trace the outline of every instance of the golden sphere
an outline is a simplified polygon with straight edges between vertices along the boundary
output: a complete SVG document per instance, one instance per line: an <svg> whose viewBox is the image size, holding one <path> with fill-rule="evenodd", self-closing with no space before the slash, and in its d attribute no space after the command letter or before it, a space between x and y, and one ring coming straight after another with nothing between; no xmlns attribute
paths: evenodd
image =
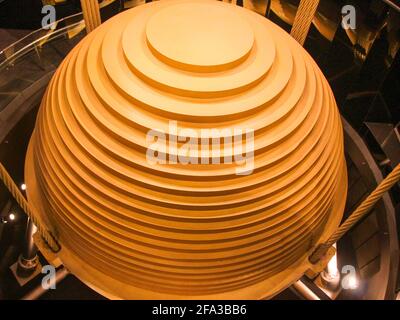
<svg viewBox="0 0 400 320"><path fill-rule="evenodd" d="M347 188L342 129L334 97L326 80L314 61L303 48L284 31L262 16L240 7L216 1L190 0L174 0L149 3L124 12L110 19L85 37L68 55L56 71L44 96L27 154L26 175L28 198L49 230L56 236L62 247L59 257L71 272L94 289L110 298L176 299L254 299L271 297L298 279L310 267L307 258L317 244L327 238L337 226L342 216ZM239 161L223 161L227 155L242 156ZM164 157L165 162L149 157L149 152ZM186 149L188 140L195 141L193 149ZM244 149L229 144L225 141L236 141ZM203 141L215 143L201 149ZM166 144L160 149L154 147L155 142ZM216 144L219 150L209 149Z"/></svg>

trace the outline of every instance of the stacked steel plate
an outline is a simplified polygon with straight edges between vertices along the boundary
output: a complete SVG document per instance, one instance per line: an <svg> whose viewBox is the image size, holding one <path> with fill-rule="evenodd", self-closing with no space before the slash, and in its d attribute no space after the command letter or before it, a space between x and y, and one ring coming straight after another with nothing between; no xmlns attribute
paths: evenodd
<svg viewBox="0 0 400 320"><path fill-rule="evenodd" d="M60 258L70 271L104 295L113 298L256 298L270 297L300 277L307 268L307 254L335 228L341 219L347 187L341 123L334 97L324 76L307 52L284 31L260 15L239 7L215 1L173 0L146 4L117 15L93 31L73 49L57 70L43 99L27 155L26 172L29 200L61 244ZM211 143L202 149L204 141Z"/></svg>

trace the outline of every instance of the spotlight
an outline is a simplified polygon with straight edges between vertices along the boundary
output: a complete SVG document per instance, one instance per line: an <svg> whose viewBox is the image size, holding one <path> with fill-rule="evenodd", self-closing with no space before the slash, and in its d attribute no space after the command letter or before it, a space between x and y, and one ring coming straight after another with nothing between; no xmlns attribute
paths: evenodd
<svg viewBox="0 0 400 320"><path fill-rule="evenodd" d="M24 183L22 183L20 187L21 189L21 190L25 191L26 189L26 184Z"/></svg>
<svg viewBox="0 0 400 320"><path fill-rule="evenodd" d="M10 213L9 216L9 220L11 221L15 220L16 217L14 213Z"/></svg>
<svg viewBox="0 0 400 320"><path fill-rule="evenodd" d="M353 290L358 288L358 281L356 276L354 275L349 275L348 278L348 285L349 289L352 289Z"/></svg>

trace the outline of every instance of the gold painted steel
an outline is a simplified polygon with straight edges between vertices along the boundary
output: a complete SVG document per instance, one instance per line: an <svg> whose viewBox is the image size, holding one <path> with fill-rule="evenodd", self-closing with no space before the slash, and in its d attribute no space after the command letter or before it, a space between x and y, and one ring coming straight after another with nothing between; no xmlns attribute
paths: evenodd
<svg viewBox="0 0 400 320"><path fill-rule="evenodd" d="M216 1L172 0L149 3L124 12L106 22L80 42L63 61L51 80L42 102L26 158L26 178L29 201L61 244L60 258L70 271L94 289L111 298L165 299L254 299L271 297L301 277L309 267L308 256L317 246L331 235L341 220L347 189L342 128L334 97L324 76L307 52L284 31L263 17L240 7ZM168 131L167 138L177 137L178 133L168 132L170 120L176 120L180 129L191 129L188 136L195 136L204 128L254 130L254 172L248 175L236 175L236 164L150 164L146 158L148 130ZM236 152L228 145L220 154L198 154L199 159L213 159ZM179 143L166 152L170 156L179 154ZM171 23L179 12L177 24ZM227 139L233 135L225 131Z"/></svg>
<svg viewBox="0 0 400 320"><path fill-rule="evenodd" d="M98 1L99 0L81 0L80 3L81 3L82 11L84 18L87 33L89 33L99 26L101 24L100 7Z"/></svg>

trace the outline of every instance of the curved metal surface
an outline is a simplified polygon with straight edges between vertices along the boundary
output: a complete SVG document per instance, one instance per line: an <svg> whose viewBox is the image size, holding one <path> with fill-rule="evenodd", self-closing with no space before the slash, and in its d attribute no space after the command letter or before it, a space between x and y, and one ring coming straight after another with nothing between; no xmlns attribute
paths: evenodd
<svg viewBox="0 0 400 320"><path fill-rule="evenodd" d="M377 216L380 229L380 252L381 254L379 271L367 281L367 288L363 297L366 299L395 299L395 289L399 266L399 246L397 232L395 210L389 194L386 194L376 207L378 214ZM346 152L357 167L363 178L369 186L371 191L383 179L382 174L363 140L344 118L342 118L343 125L345 133L345 140Z"/></svg>
<svg viewBox="0 0 400 320"><path fill-rule="evenodd" d="M214 1L166 1L144 5L114 17L89 34L63 62L53 78L44 99L26 161L26 182L30 202L46 215L45 219L63 247L59 255L71 272L109 297L130 298L257 298L270 297L299 278L310 267L305 257L317 242L330 235L341 219L347 190L342 127L332 92L317 65L300 45L281 29L263 17L243 8ZM220 140L217 146L222 154L199 152L190 154L192 162L165 163L148 160L147 153L158 150L148 139L148 131L165 132L168 140L167 159L181 158L180 143L175 146L169 141L188 135L194 142L197 152L202 139L212 140L214 134L204 129L214 128L232 141L237 132L253 131L255 142L246 144L252 167L247 168L232 162L215 164L215 158L236 157L237 149ZM170 130L171 122L180 121L176 134ZM231 28L218 28L222 21ZM170 16L176 17L174 24L170 24ZM237 173L249 169L249 175Z"/></svg>

